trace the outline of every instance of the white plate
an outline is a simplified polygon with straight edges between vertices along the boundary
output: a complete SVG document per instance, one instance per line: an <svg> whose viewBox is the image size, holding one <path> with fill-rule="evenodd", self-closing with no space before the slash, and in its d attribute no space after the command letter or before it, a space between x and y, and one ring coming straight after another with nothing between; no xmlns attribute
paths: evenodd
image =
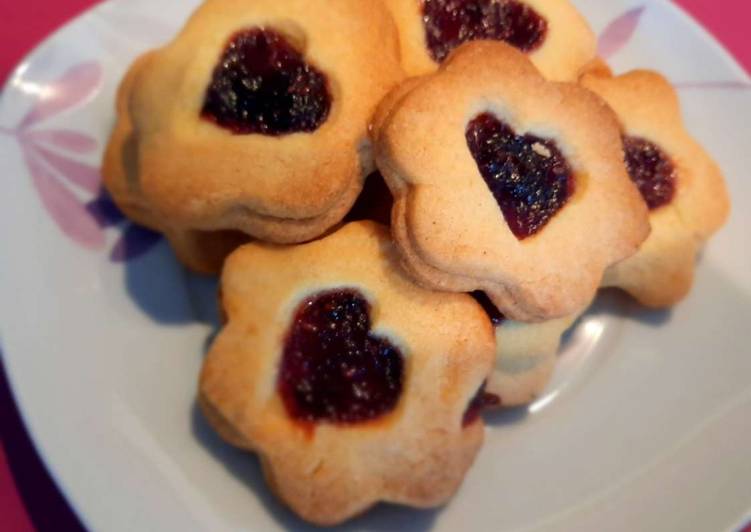
<svg viewBox="0 0 751 532"><path fill-rule="evenodd" d="M163 241L101 211L96 224L90 203L96 196L96 166L113 120L113 94L125 68L137 53L169 38L196 4L196 0L115 0L95 8L47 40L15 71L0 101L0 170L5 188L0 198L0 235L4 251L0 267L0 323L5 361L18 402L40 451L59 484L85 523L94 530L268 530L303 526L268 495L255 460L222 444L205 425L194 406L195 383L206 341L212 331L214 282L184 273ZM636 66L657 68L680 85L688 126L719 160L727 175L736 206L731 221L705 252L692 296L671 313L648 313L608 294L569 336L551 392L528 411L501 415L490 421L486 444L458 496L442 511L420 512L383 506L350 524L354 530L509 530L516 529L591 530L722 530L737 526L751 507L751 349L745 335L751 325L750 158L751 89L744 73L702 29L666 1L582 0L576 2L599 32L625 13L601 41L618 72Z"/></svg>

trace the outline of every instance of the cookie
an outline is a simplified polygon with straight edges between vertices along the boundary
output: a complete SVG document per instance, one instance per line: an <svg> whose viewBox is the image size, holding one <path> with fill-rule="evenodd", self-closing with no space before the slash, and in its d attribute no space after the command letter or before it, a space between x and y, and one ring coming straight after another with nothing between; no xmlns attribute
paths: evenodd
<svg viewBox="0 0 751 532"><path fill-rule="evenodd" d="M577 321L581 314L574 315L539 323L526 323L507 320L482 293L475 293L476 297L488 314L495 328L496 342L496 360L495 369L488 380L486 388L487 393L499 397L498 407L510 408L527 405L540 397L547 387L552 377L557 363L562 336Z"/></svg>
<svg viewBox="0 0 751 532"><path fill-rule="evenodd" d="M615 115L598 96L574 84L547 82L524 54L501 42L475 41L459 47L435 74L420 77L387 97L375 116L373 132L377 164L395 199L391 228L406 270L422 285L436 289L461 292L484 291L503 314L514 321L538 322L577 314L591 302L607 267L633 254L649 232L647 208L624 168L619 125Z"/></svg>
<svg viewBox="0 0 751 532"><path fill-rule="evenodd" d="M578 320L578 315L556 319L538 323L528 323L509 321L503 323L496 327L496 337L499 348L496 360L496 367L488 381L487 392L499 396L502 407L513 407L526 405L533 402L541 396L550 382L557 363L562 336Z"/></svg>
<svg viewBox="0 0 751 532"><path fill-rule="evenodd" d="M146 224L167 234L176 233L190 241L190 232L239 231L252 238L277 243L296 243L316 238L341 221L358 196L366 176L374 169L367 127L377 103L403 76L399 61L397 30L385 6L365 0L325 0L314 10L303 0L276 2L269 0L213 0L202 4L173 42L151 54L148 60L137 66L121 91L123 101L118 107L118 120L109 151L131 150L119 156L131 163L128 193L112 185L112 195L118 204L135 203L150 214ZM105 162L104 169L107 184L121 183L111 165ZM123 142L124 132L131 129L130 142Z"/></svg>
<svg viewBox="0 0 751 532"><path fill-rule="evenodd" d="M251 242L228 257L222 276L222 300L228 321L210 349L200 380L200 400L209 421L229 443L259 454L269 486L288 506L306 520L322 525L339 523L382 501L424 508L443 504L458 488L481 445L484 428L478 412L488 400L482 385L492 369L495 344L492 327L483 310L469 295L428 291L417 286L402 271L387 229L371 222L353 222L324 239L291 248Z"/></svg>
<svg viewBox="0 0 751 532"><path fill-rule="evenodd" d="M596 56L596 38L585 19L568 0L385 0L398 24L404 68L409 75L419 75L434 72L456 47L467 41L484 39L504 41L525 52L542 73L553 81L575 81L581 68Z"/></svg>
<svg viewBox="0 0 751 532"><path fill-rule="evenodd" d="M709 155L685 130L677 94L668 81L655 72L635 71L617 77L590 75L584 76L582 84L605 99L617 114L621 122L627 167L650 210L651 235L644 243L638 253L608 270L603 285L622 288L646 306L657 308L670 307L685 297L692 287L697 256L705 243L726 221L730 207L728 195L721 171Z"/></svg>
<svg viewBox="0 0 751 532"><path fill-rule="evenodd" d="M596 57L581 69L579 77L582 78L589 75L595 75L605 77L609 77L613 75L612 70L606 60L600 57Z"/></svg>

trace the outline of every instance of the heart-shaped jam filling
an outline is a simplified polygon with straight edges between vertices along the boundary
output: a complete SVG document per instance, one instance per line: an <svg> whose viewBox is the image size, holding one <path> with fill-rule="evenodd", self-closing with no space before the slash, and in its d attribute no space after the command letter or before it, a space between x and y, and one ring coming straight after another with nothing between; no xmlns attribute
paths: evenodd
<svg viewBox="0 0 751 532"><path fill-rule="evenodd" d="M215 70L206 94L201 116L237 134L259 133L274 136L298 132L310 132L316 130L327 118L332 103L325 75L306 62L300 53L280 34L266 29L255 28L239 32L232 36Z"/></svg>
<svg viewBox="0 0 751 532"><path fill-rule="evenodd" d="M514 0L423 0L423 19L425 27L427 45L431 55L436 62L442 62L452 50L467 41L483 39L504 41L525 52L532 51L541 45L547 33L547 21L528 5Z"/></svg>
<svg viewBox="0 0 751 532"><path fill-rule="evenodd" d="M462 422L465 427L470 425L479 419L482 412L485 408L501 405L501 399L498 395L487 393L486 388L487 383L484 383L470 402L464 414Z"/></svg>
<svg viewBox="0 0 751 532"><path fill-rule="evenodd" d="M656 209L670 203L674 196L676 181L676 170L670 158L655 144L642 138L629 136L625 136L623 140L626 165L632 181L636 184L642 196L650 209Z"/></svg>
<svg viewBox="0 0 751 532"><path fill-rule="evenodd" d="M346 289L320 293L304 301L297 310L284 346L278 382L278 389L288 412L295 419L305 422L357 423L374 419L393 410L397 404L403 387L404 363L402 353L387 340L371 334L370 306L364 296L355 290Z"/></svg>
<svg viewBox="0 0 751 532"><path fill-rule="evenodd" d="M505 317L492 302L485 292L479 291L471 292L472 297L478 302L491 320L492 324L496 326L500 325L505 319Z"/></svg>
<svg viewBox="0 0 751 532"><path fill-rule="evenodd" d="M506 124L488 112L479 115L468 124L466 134L467 143L482 176L500 207L505 219L514 235L521 240L533 235L542 229L565 204L574 192L574 181L571 168L554 142L531 135L519 136Z"/></svg>

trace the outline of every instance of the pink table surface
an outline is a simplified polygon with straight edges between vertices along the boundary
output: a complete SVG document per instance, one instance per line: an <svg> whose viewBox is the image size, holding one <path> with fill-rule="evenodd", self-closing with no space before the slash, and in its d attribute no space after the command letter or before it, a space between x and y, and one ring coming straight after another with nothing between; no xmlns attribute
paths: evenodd
<svg viewBox="0 0 751 532"><path fill-rule="evenodd" d="M68 506L45 469L24 429L0 363L0 470L0 530L8 532L82 530L80 523ZM13 68L33 46L61 24L88 7L97 4L98 0L25 0L17 2L2 0L3 5L0 9L2 44L0 48L0 80L4 80ZM751 72L751 40L748 36L748 22L751 18L751 3L747 0L676 0L708 28L734 54L747 70ZM751 524L745 531L751 532Z"/></svg>

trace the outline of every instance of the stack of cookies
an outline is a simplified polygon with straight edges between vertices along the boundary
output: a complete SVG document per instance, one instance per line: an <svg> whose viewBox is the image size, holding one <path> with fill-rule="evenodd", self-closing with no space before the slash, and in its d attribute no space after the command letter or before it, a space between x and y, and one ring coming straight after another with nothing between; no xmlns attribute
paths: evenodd
<svg viewBox="0 0 751 532"><path fill-rule="evenodd" d="M708 155L685 131L675 91L659 73L638 71L615 77L596 55L596 40L587 23L567 0L320 0L206 0L171 44L138 58L122 82L117 101L118 121L106 152L103 171L108 192L131 219L166 235L180 260L193 271L221 275L221 305L227 321L210 350L200 377L199 400L210 423L227 442L259 455L270 488L297 514L316 524L337 524L383 501L423 508L444 504L455 492L483 443L482 409L526 405L543 391L553 371L561 336L586 309L601 286L622 288L647 307L662 308L677 304L690 290L697 253L725 219L730 208L721 173Z"/></svg>

